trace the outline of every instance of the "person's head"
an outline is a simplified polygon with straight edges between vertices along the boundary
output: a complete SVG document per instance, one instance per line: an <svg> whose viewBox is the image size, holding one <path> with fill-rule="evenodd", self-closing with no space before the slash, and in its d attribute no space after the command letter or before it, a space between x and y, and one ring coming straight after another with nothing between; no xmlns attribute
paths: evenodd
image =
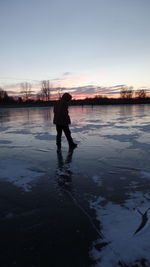
<svg viewBox="0 0 150 267"><path fill-rule="evenodd" d="M68 102L72 99L72 96L68 93L64 93L62 96L62 100L64 100Z"/></svg>

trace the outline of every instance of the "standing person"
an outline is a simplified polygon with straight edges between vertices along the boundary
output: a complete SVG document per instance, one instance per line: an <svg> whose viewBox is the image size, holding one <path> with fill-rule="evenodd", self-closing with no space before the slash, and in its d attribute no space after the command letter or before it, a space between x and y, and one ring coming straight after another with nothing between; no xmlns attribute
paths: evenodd
<svg viewBox="0 0 150 267"><path fill-rule="evenodd" d="M56 102L56 103L54 107L54 118L53 123L56 124L56 129L57 133L56 140L56 144L59 150L60 148L61 150L61 143L62 131L63 131L67 139L69 145L70 146L68 147L73 149L77 147L77 144L74 143L72 137L71 138L71 133L69 128L69 124L71 124L70 115L69 117L68 110L68 106L69 102L72 98L72 96L68 93L64 93L60 100Z"/></svg>

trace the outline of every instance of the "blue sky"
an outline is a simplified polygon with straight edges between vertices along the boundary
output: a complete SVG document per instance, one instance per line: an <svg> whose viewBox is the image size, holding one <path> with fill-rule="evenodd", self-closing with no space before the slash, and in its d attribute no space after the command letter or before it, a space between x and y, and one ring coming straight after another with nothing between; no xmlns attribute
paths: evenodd
<svg viewBox="0 0 150 267"><path fill-rule="evenodd" d="M99 86L108 92L112 87L120 85L134 86L135 89L142 88L150 89L150 36L149 32L150 26L150 0L12 0L0 0L0 9L1 13L0 20L0 47L0 87L10 91L20 91L20 82L31 82L33 87L36 91L40 89L40 81L46 79L50 79L54 86L61 86L71 88L77 88L76 92L84 88Z"/></svg>

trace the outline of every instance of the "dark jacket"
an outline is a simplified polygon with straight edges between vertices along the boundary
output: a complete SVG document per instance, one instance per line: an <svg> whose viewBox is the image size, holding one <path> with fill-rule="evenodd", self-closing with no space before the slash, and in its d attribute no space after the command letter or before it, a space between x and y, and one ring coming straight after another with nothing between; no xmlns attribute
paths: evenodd
<svg viewBox="0 0 150 267"><path fill-rule="evenodd" d="M68 102L63 99L62 99L58 101L57 101L55 105L54 106L54 116L53 123L56 124L64 126L70 124L71 122L68 112Z"/></svg>

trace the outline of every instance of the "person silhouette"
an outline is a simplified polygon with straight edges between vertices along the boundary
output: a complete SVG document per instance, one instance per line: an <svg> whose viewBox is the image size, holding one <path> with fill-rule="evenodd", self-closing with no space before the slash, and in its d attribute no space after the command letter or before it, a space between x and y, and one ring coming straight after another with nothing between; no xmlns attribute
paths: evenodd
<svg viewBox="0 0 150 267"><path fill-rule="evenodd" d="M60 100L55 103L54 108L54 117L53 122L56 126L57 135L56 138L56 144L59 151L61 148L61 141L62 133L63 131L66 137L70 148L73 149L77 147L77 144L75 144L72 138L70 129L69 128L69 124L71 124L70 116L69 115L68 110L68 106L69 102L72 98L72 96L68 93L64 93Z"/></svg>

